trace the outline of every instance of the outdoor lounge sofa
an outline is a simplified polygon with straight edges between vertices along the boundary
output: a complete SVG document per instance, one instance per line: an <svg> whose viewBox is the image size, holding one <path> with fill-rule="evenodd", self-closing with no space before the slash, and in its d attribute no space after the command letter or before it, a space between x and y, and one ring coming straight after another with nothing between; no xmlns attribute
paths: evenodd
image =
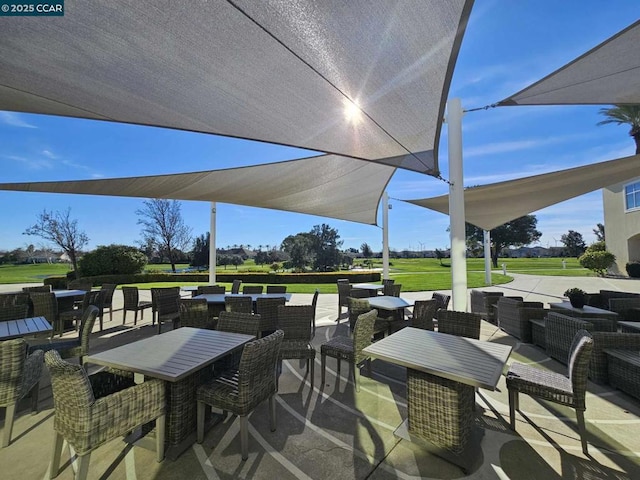
<svg viewBox="0 0 640 480"><path fill-rule="evenodd" d="M640 294L629 292L625 292L609 290L601 290L597 293L590 293L586 294L586 303L591 306L615 312L619 314L620 320L635 321L640 321ZM634 308L639 309L638 311L633 311Z"/></svg>
<svg viewBox="0 0 640 480"><path fill-rule="evenodd" d="M542 302L526 302L519 298L503 297L498 300L497 307L497 317L499 327L508 333L526 343L532 343L532 333L530 319L543 319L547 314L549 310L544 309Z"/></svg>

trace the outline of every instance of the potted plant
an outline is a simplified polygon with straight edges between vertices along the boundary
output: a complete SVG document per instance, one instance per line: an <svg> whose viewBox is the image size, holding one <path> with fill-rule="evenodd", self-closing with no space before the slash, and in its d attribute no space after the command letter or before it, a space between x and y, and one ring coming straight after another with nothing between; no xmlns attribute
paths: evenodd
<svg viewBox="0 0 640 480"><path fill-rule="evenodd" d="M571 305L575 308L583 308L585 304L586 298L585 299L586 292L579 288L570 288L564 292L564 295L569 298Z"/></svg>

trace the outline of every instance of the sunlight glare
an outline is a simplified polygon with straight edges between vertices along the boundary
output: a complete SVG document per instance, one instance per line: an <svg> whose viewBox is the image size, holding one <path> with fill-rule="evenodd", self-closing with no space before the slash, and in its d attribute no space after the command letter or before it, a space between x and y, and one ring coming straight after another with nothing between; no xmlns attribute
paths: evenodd
<svg viewBox="0 0 640 480"><path fill-rule="evenodd" d="M357 102L358 101L352 101L346 100L344 108L344 115L346 120L350 123L356 124L361 122L362 118L362 112Z"/></svg>

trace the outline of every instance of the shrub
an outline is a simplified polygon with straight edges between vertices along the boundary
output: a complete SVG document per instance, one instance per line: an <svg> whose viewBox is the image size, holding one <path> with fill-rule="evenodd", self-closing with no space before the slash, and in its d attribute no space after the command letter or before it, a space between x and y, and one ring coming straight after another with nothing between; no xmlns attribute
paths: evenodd
<svg viewBox="0 0 640 480"><path fill-rule="evenodd" d="M598 252L605 252L606 250L606 246L604 241L597 241L590 245L585 251L585 253Z"/></svg>
<svg viewBox="0 0 640 480"><path fill-rule="evenodd" d="M134 274L142 272L147 263L147 257L141 252L137 248L123 245L110 245L108 246L100 246L93 251L84 255L79 262L79 267L82 277L105 275Z"/></svg>
<svg viewBox="0 0 640 480"><path fill-rule="evenodd" d="M581 256L580 256L578 260L581 266L590 270L594 271L597 275L602 276L606 273L606 271L615 261L615 257L611 252L605 251L588 251Z"/></svg>
<svg viewBox="0 0 640 480"><path fill-rule="evenodd" d="M640 278L640 262L638 261L635 261L627 263L625 267L628 275L633 278Z"/></svg>

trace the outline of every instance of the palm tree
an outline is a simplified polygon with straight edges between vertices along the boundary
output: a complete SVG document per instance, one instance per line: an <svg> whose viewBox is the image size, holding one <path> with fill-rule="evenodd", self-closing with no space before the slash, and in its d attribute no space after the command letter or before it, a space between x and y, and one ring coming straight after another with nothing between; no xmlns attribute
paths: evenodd
<svg viewBox="0 0 640 480"><path fill-rule="evenodd" d="M636 154L640 154L640 105L618 105L613 107L600 109L599 113L607 117L605 120L600 121L597 125L601 125L613 123L620 125L627 124L631 126L629 133L629 135L633 137L636 145Z"/></svg>

